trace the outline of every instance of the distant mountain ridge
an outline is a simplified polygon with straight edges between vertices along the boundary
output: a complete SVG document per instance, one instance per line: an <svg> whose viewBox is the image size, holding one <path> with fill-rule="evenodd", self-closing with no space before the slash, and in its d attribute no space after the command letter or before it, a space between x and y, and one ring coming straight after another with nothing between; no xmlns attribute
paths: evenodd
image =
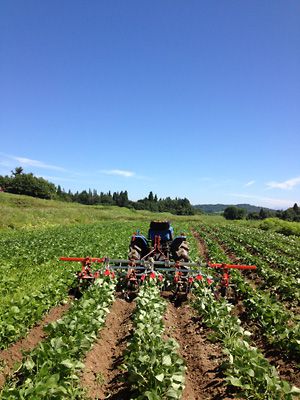
<svg viewBox="0 0 300 400"><path fill-rule="evenodd" d="M199 209L205 213L222 213L228 207L233 205L231 204L200 204L198 205L193 205L194 209ZM264 210L275 211L275 210L269 208L256 206L248 204L237 204L233 206L244 209L249 213L250 212L258 212L263 208Z"/></svg>

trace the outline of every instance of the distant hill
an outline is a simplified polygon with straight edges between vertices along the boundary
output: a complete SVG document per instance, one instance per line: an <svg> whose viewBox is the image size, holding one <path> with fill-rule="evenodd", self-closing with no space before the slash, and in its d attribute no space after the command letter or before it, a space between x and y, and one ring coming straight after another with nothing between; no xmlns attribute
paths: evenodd
<svg viewBox="0 0 300 400"><path fill-rule="evenodd" d="M205 213L211 214L214 213L223 213L225 209L232 205L218 204L199 204L201 205L196 205L192 206L196 209L199 209ZM274 211L274 210L267 208L264 207L260 207L248 204L237 204L233 206L244 209L249 213L250 212L259 212L261 208L265 210Z"/></svg>

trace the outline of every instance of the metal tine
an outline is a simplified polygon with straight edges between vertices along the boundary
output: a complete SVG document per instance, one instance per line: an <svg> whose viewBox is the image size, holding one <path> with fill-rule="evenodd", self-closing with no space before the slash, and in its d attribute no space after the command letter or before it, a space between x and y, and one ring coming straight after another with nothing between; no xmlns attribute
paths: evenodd
<svg viewBox="0 0 300 400"><path fill-rule="evenodd" d="M204 267L208 265L199 261L200 262L176 262L165 260L167 261L159 261L139 260L118 259L109 259L109 258L105 260L106 265L113 264L123 264L127 265L131 264L140 265L145 266L143 265L166 266L176 266L174 265L183 266Z"/></svg>
<svg viewBox="0 0 300 400"><path fill-rule="evenodd" d="M111 269L128 269L141 270L145 270L145 267L141 267L125 266L120 265L118 266L114 266L108 265L107 267Z"/></svg>
<svg viewBox="0 0 300 400"><path fill-rule="evenodd" d="M181 268L147 268L147 266L144 267L140 266L115 266L107 265L108 268L113 270L122 269L127 270L125 269L138 270L146 270L150 272L153 271L172 272L186 272L184 273L191 272L195 272L195 271L187 269Z"/></svg>
<svg viewBox="0 0 300 400"><path fill-rule="evenodd" d="M182 272L187 273L192 276L196 276L200 274L200 275L207 276L207 274L205 274L200 270L194 270L179 268L153 268L155 269L150 268L135 266L115 266L107 265L108 268L114 270L120 269L127 270L129 269L139 271L137 270L142 270L148 273L157 271L161 271L166 273L171 272Z"/></svg>

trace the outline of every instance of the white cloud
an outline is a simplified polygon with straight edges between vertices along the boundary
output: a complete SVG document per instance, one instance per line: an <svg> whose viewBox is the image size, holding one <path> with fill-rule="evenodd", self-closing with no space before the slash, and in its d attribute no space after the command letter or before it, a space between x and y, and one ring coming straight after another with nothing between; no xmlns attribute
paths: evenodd
<svg viewBox="0 0 300 400"><path fill-rule="evenodd" d="M10 168L14 166L15 166L15 161L17 161L22 167L27 166L29 166L44 169L60 171L67 171L63 168L58 166L47 164L41 161L31 159L24 157L10 155L2 153L0 153L0 155L2 158L0 161L0 165L5 166Z"/></svg>
<svg viewBox="0 0 300 400"><path fill-rule="evenodd" d="M232 196L250 200L254 201L258 206L263 206L271 208L287 208L292 206L295 202L296 201L286 199L282 199L265 197L252 195L236 193L231 193L230 196Z"/></svg>
<svg viewBox="0 0 300 400"><path fill-rule="evenodd" d="M136 175L135 172L124 170L115 169L111 170L103 170L100 172L109 175L113 175L120 176L128 178L130 177L134 177Z"/></svg>
<svg viewBox="0 0 300 400"><path fill-rule="evenodd" d="M290 190L295 186L299 185L300 183L300 177L296 177L282 182L274 182L274 181L267 183L268 188L273 189L271 188L286 190Z"/></svg>
<svg viewBox="0 0 300 400"><path fill-rule="evenodd" d="M29 159L24 157L11 156L11 158L17 161L24 166L24 165L29 166L45 169L55 170L60 171L65 171L65 169L61 167L53 165L47 164L41 161Z"/></svg>
<svg viewBox="0 0 300 400"><path fill-rule="evenodd" d="M247 187L252 186L255 182L255 180L252 180L248 182L243 186Z"/></svg>

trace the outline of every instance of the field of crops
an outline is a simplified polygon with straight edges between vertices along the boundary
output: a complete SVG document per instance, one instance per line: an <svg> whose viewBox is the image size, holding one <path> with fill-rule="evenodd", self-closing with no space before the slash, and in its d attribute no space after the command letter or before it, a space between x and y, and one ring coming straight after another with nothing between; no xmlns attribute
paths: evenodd
<svg viewBox="0 0 300 400"><path fill-rule="evenodd" d="M84 256L126 258L131 235L137 228L146 234L149 221L117 221L107 219L100 223L51 227L0 232L1 275L0 324L0 375L1 399L146 399L150 400L169 399L199 400L204 399L292 399L300 397L300 329L300 238L262 231L254 226L244 226L212 218L189 220L176 218L173 224L176 233L185 232L188 237L191 259L212 262L255 264L257 271L231 272L231 286L226 297L220 296L218 285L219 277L204 267L202 273L211 275L212 280L202 279L195 280L187 301L175 306L168 298L160 293L161 282L155 277L146 279L133 302L126 301L118 291L116 278L104 274L77 300L68 291L74 283L78 263L64 263L59 261L59 256Z"/></svg>

